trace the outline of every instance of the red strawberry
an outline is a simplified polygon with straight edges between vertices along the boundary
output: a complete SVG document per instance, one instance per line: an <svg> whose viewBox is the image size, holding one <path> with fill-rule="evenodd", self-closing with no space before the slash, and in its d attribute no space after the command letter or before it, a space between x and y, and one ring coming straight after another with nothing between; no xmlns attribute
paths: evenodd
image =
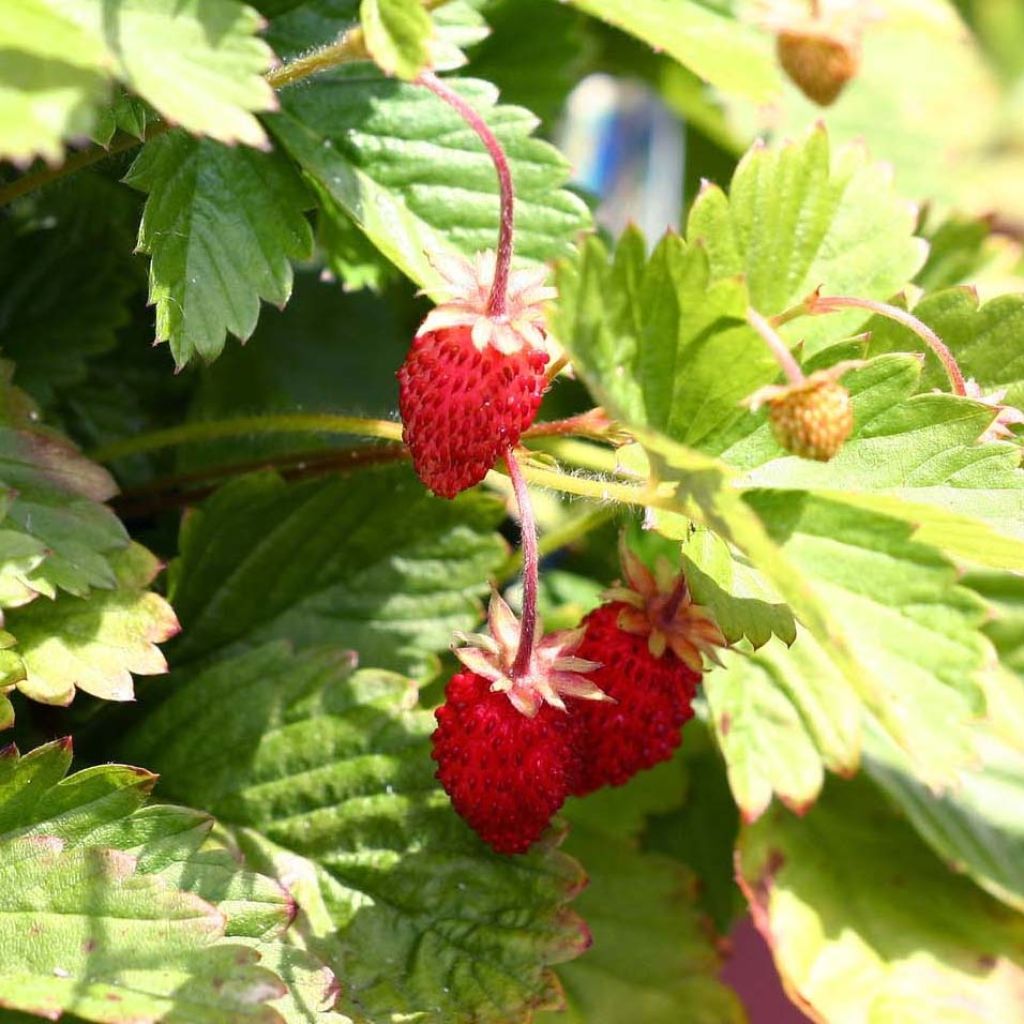
<svg viewBox="0 0 1024 1024"><path fill-rule="evenodd" d="M572 718L580 766L573 784L573 795L583 796L605 785L622 785L638 772L670 758L681 741L681 728L692 716L692 702L703 671L702 652L715 659L715 647L726 643L708 611L692 603L684 577L660 570L661 582L627 549L623 548L623 565L629 586L615 588L607 595L613 599L597 608L584 619L585 635L578 656L603 664L590 678L616 703L574 706Z"/></svg>
<svg viewBox="0 0 1024 1024"><path fill-rule="evenodd" d="M505 694L490 691L491 681L466 670L453 676L445 689L445 702L436 712L438 725L433 737L433 757L438 763L437 775L456 809L481 838L501 854L524 853L543 832L568 795L572 763L568 714L545 703L531 719L516 709Z"/></svg>
<svg viewBox="0 0 1024 1024"><path fill-rule="evenodd" d="M421 480L439 496L450 498L479 482L508 448L515 446L536 415L547 383L544 371L547 363L542 304L555 293L541 284L546 270L518 271L510 274L504 314L496 317L489 312L489 296L494 273L494 253L478 255L475 265L455 257L434 258L435 266L448 283L449 299L427 315L398 374L400 389L399 404L404 426L404 439L411 452L414 467Z"/></svg>
<svg viewBox="0 0 1024 1024"><path fill-rule="evenodd" d="M599 689L579 673L597 668L572 653L582 637L580 631L545 636L536 646L529 672L515 679L511 673L519 640L519 624L500 596L493 596L489 613L491 636L473 635L463 638L473 646L455 651L468 669L453 676L446 687L444 704L435 712L438 724L432 738L432 756L438 765L437 775L458 813L495 851L508 854L525 852L540 836L569 793L576 766L571 723L560 694L591 700L606 699Z"/></svg>

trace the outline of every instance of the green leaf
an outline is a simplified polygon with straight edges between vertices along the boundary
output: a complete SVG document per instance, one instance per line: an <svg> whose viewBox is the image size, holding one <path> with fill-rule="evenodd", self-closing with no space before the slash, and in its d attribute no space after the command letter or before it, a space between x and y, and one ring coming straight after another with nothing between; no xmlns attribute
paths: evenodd
<svg viewBox="0 0 1024 1024"><path fill-rule="evenodd" d="M63 157L63 139L86 134L92 124L94 107L104 102L109 91L106 69L107 55L104 45L72 20L53 10L47 0L22 0L6 13L0 26L0 49L6 54L0 72L0 122L5 127L0 140L0 157L24 164L39 156L53 164Z"/></svg>
<svg viewBox="0 0 1024 1024"><path fill-rule="evenodd" d="M505 558L505 545L493 531L502 513L498 502L481 494L469 494L452 503L430 497L407 469L361 473L358 488L346 477L289 485L270 475L245 477L224 487L185 520L180 544L181 556L173 577L172 600L183 625L183 635L175 650L175 663L285 637L301 647L323 642L324 635L359 652L362 663L425 675L433 653L448 648L452 631L475 627L487 578Z"/></svg>
<svg viewBox="0 0 1024 1024"><path fill-rule="evenodd" d="M745 320L749 302L743 282L738 276L712 281L706 249L701 245L689 245L675 234L666 235L648 262L640 232L632 227L624 233L610 264L601 241L593 237L585 241L578 265L562 264L558 279L560 302L553 330L572 356L574 365L598 401L626 424L651 427L692 447L741 416L740 401L760 385L773 379L779 371L769 351Z"/></svg>
<svg viewBox="0 0 1024 1024"><path fill-rule="evenodd" d="M819 803L801 820L778 808L744 831L740 841L738 869L757 924L771 948L787 991L811 1013L820 1019L870 1021L880 1024L938 1024L967 1020L1000 1024L1019 1015L1021 985L1024 980L1024 920L964 879L951 874L915 834L881 799L868 782L831 783Z"/></svg>
<svg viewBox="0 0 1024 1024"><path fill-rule="evenodd" d="M726 11L723 6L685 0L668 3L663 0L572 0L573 4L586 12L638 37L657 50L663 50L717 88L761 101L771 99L778 91L779 79L768 40Z"/></svg>
<svg viewBox="0 0 1024 1024"><path fill-rule="evenodd" d="M923 265L928 246L915 236L916 210L893 194L889 170L869 161L863 147L851 146L832 157L827 132L819 125L801 140L772 149L757 143L739 162L727 195L715 185L706 185L694 203L687 224L687 240L705 245L714 280L744 274L753 306L765 315L775 315L795 305L819 287L823 293L886 299L906 285ZM803 320L782 328L787 338L803 342L806 354L855 331L868 317L861 311L853 310L813 320Z"/></svg>
<svg viewBox="0 0 1024 1024"><path fill-rule="evenodd" d="M679 808L686 790L686 772L680 755L635 777L626 786L603 790L583 800L571 799L564 810L573 828L564 848L585 864L590 882L575 904L586 919L594 942L578 960L557 968L568 1001L568 1014L541 1014L537 1024L555 1024L559 1019L582 1024L614 1024L631 1018L649 1024L673 1024L683 1020L711 1024L740 1024L746 1020L736 996L716 979L721 959L697 902L699 881L689 868L665 855L639 849L638 840L650 816Z"/></svg>
<svg viewBox="0 0 1024 1024"><path fill-rule="evenodd" d="M15 380L49 411L58 394L84 382L89 361L115 347L116 331L129 321L129 301L144 283L132 250L138 215L136 198L110 181L83 173L60 189L46 192L30 206L15 207L0 225L0 349L15 365Z"/></svg>
<svg viewBox="0 0 1024 1024"><path fill-rule="evenodd" d="M407 80L415 78L430 62L430 41L433 31L433 21L419 0L361 0L360 15L366 46L374 60L385 73Z"/></svg>
<svg viewBox="0 0 1024 1024"><path fill-rule="evenodd" d="M0 30L0 47L8 55L0 72L0 119L5 127L0 156L25 164L37 155L54 164L63 159L64 141L97 130L101 139L109 132L110 118L97 110L107 103L112 77L151 104L169 122L222 141L264 145L267 137L252 112L274 108L274 93L261 74L271 65L272 51L256 34L261 22L255 10L230 0L20 0Z"/></svg>
<svg viewBox="0 0 1024 1024"><path fill-rule="evenodd" d="M106 49L105 61L122 84L151 104L163 118L188 130L227 143L239 142L254 146L266 145L266 135L252 112L274 109L274 93L262 75L274 59L271 49L256 34L262 22L255 10L232 0L47 0Z"/></svg>
<svg viewBox="0 0 1024 1024"><path fill-rule="evenodd" d="M122 88L117 88L113 104L102 108L97 112L96 123L92 130L91 137L100 145L109 146L115 134L119 131L144 141L147 124L153 120L153 110L145 103Z"/></svg>
<svg viewBox="0 0 1024 1024"><path fill-rule="evenodd" d="M742 480L742 486L805 489L829 494L830 498L902 518L915 525L918 539L974 561L997 566L1023 568L1024 476L1019 467L1019 449L1010 443L976 443L993 418L993 409L980 403L944 394L916 395L922 365L913 356L893 355L878 357L842 378L854 401L855 425L853 434L836 458L824 464L782 456L763 415L747 417L721 455L729 462L749 470Z"/></svg>
<svg viewBox="0 0 1024 1024"><path fill-rule="evenodd" d="M285 92L282 113L269 119L269 126L282 145L349 215L379 250L416 283L429 289L439 281L425 254L455 250L470 254L496 246L498 222L498 186L493 164L474 132L446 105L421 87L392 82L325 76L307 88ZM582 201L560 187L568 176L568 164L552 146L530 136L537 122L529 112L514 107L496 106L496 91L485 82L449 79L450 85L483 115L506 149L517 194L516 252L523 260L542 261L567 254L574 234L589 225L589 215Z"/></svg>
<svg viewBox="0 0 1024 1024"><path fill-rule="evenodd" d="M1020 911L1024 911L1024 816L1020 815L1024 793L1024 751L1001 739L994 730L981 723L975 730L975 743L980 763L961 774L958 785L937 796L916 780L902 753L876 729L867 730L865 769L885 793L897 804L922 837L955 870L967 874L992 895ZM1021 689L1014 679L1008 682Z"/></svg>
<svg viewBox="0 0 1024 1024"><path fill-rule="evenodd" d="M583 881L575 863L545 843L525 857L507 858L490 853L456 815L434 778L428 740L434 716L414 708L416 692L410 680L373 669L352 673L353 657L332 648L295 653L279 642L221 662L181 680L167 700L125 739L128 747L157 766L166 795L188 795L230 826L250 861L288 880L302 911L299 928L310 947L326 956L344 978L343 1009L371 1022L411 1018L438 1023L472 1019L487 1024L527 1021L531 1009L556 1004L559 992L547 965L576 955L586 943L582 922L564 907ZM206 709L197 719L197 701Z"/></svg>
<svg viewBox="0 0 1024 1024"><path fill-rule="evenodd" d="M681 567L685 572L689 588L696 602L711 609L717 623L731 643L746 637L754 648L761 648L774 634L788 646L797 638L796 624L791 610L768 580L745 557L708 529L698 528L683 542Z"/></svg>
<svg viewBox="0 0 1024 1024"><path fill-rule="evenodd" d="M129 543L126 532L116 517L103 503L117 491L113 480L105 470L83 457L66 438L39 425L37 412L24 394L9 384L10 366L0 366L0 387L4 407L0 412L0 479L9 501L0 534L0 545L14 561L5 563L0 590L16 605L39 593L53 598L59 589L82 597L93 587L110 588L116 583L109 557Z"/></svg>
<svg viewBox="0 0 1024 1024"><path fill-rule="evenodd" d="M40 600L6 615L6 625L17 637L19 654L25 666L25 678L17 684L20 691L35 700L51 704L70 704L77 688L100 698L123 701L135 699L132 674L152 675L167 672L167 664L156 644L172 637L178 630L178 622L169 604L162 597L146 590L162 566L142 546L134 544L110 559L118 580L115 589L95 592L86 598L63 594L53 601Z"/></svg>
<svg viewBox="0 0 1024 1024"><path fill-rule="evenodd" d="M139 249L151 255L150 299L157 307L157 341L168 341L178 367L186 365L196 354L208 362L221 353L228 331L243 341L251 335L258 318L261 298L283 307L290 296L293 281L289 259L306 259L312 252L312 232L303 212L309 195L290 163L279 154L258 152L195 139L177 132L149 141L129 171L125 182L149 193L139 233Z"/></svg>
<svg viewBox="0 0 1024 1024"><path fill-rule="evenodd" d="M71 760L70 742L62 741L41 747L22 758L13 746L0 753L0 952L0 1005L54 1018L71 1009L77 1019L116 1024L178 1020L207 1024L344 1022L338 1015L317 1013L334 979L301 950L285 952L274 939L290 921L292 902L272 880L240 871L230 852L209 839L210 819L193 811L165 806L142 808L156 778L148 772L118 765L97 766L64 778ZM288 967L287 977L300 988L289 990L274 969ZM294 1005L299 992L308 999L305 1011Z"/></svg>
<svg viewBox="0 0 1024 1024"><path fill-rule="evenodd" d="M726 759L730 787L746 821L756 820L767 808L774 794L791 810L802 813L815 802L825 781L825 769L849 775L857 770L860 754L862 706L836 667L810 634L802 630L790 648L775 639L755 653L730 652L722 656L726 667L706 673L704 691L718 743Z"/></svg>

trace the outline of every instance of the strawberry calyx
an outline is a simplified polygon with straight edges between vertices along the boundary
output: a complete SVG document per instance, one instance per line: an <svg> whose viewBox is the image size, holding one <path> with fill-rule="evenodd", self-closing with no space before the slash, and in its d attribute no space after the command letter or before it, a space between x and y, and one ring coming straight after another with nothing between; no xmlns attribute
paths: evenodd
<svg viewBox="0 0 1024 1024"><path fill-rule="evenodd" d="M595 701L612 701L605 693L584 675L601 667L599 663L578 657L575 653L583 639L584 631L580 629L560 631L544 636L534 644L526 669L518 670L516 664L522 625L502 597L494 591L488 609L488 633L454 633L455 638L464 645L452 650L467 669L489 681L491 692L505 693L514 707L525 716L533 718L545 703L566 711L563 696Z"/></svg>
<svg viewBox="0 0 1024 1024"><path fill-rule="evenodd" d="M624 632L647 637L650 654L658 659L670 651L689 668L699 673L704 669L704 657L720 665L717 649L728 645L710 610L693 602L684 574L676 571L662 558L653 573L622 541L620 545L622 564L625 580L604 593L605 599L627 605L619 614L618 625Z"/></svg>
<svg viewBox="0 0 1024 1024"><path fill-rule="evenodd" d="M965 381L965 396L993 408L996 412L995 418L979 439L979 443L1002 440L1012 440L1016 437L1010 426L1024 424L1024 412L1011 405L1002 404L1008 389L1004 388L985 394L976 380L970 378Z"/></svg>
<svg viewBox="0 0 1024 1024"><path fill-rule="evenodd" d="M516 270L509 273L502 313L493 313L490 298L497 267L497 254L489 250L476 254L473 260L447 253L429 254L430 262L444 281L439 290L445 299L426 316L417 333L417 337L430 332L456 327L469 327L475 348L481 352L489 346L506 355L515 354L525 347L546 353L544 304L556 296L556 290L544 284L548 271L546 266Z"/></svg>

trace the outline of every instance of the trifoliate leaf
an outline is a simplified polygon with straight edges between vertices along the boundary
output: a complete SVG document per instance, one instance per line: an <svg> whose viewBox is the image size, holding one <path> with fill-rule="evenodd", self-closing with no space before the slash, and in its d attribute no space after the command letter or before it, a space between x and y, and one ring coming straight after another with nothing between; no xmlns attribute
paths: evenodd
<svg viewBox="0 0 1024 1024"><path fill-rule="evenodd" d="M24 603L32 592L54 597L59 589L82 597L93 587L111 588L117 581L109 557L129 543L126 532L114 514L103 503L117 491L113 480L105 470L83 457L66 438L39 425L37 411L24 394L9 384L10 367L0 365L0 484L7 488L10 501L2 527L3 541L11 558L0 572L3 590L15 605ZM19 542L10 533L29 538Z"/></svg>
<svg viewBox="0 0 1024 1024"><path fill-rule="evenodd" d="M573 4L586 12L636 36L659 51L663 50L717 88L759 101L769 100L778 90L780 83L768 40L740 21L723 6L683 0L669 4L661 0L572 0Z"/></svg>
<svg viewBox="0 0 1024 1024"><path fill-rule="evenodd" d="M286 91L282 97L283 112L267 121L282 145L357 223L370 240L413 281L429 289L439 281L425 254L455 250L468 254L496 247L498 223L498 184L492 161L475 133L443 102L421 87L390 82L325 76L305 88ZM551 145L531 136L537 119L521 108L496 106L496 91L485 82L449 79L450 84L483 115L506 149L516 190L516 253L525 260L540 261L567 254L573 235L590 223L583 201L561 188L568 175L568 163Z"/></svg>
<svg viewBox="0 0 1024 1024"><path fill-rule="evenodd" d="M726 759L731 790L745 820L754 821L766 810L774 794L799 814L816 801L825 779L825 769L851 775L859 765L862 707L837 668L810 634L802 630L790 648L775 639L755 653L730 652L722 656L726 667L706 673L704 690L718 743Z"/></svg>
<svg viewBox="0 0 1024 1024"><path fill-rule="evenodd" d="M497 501L480 494L469 494L452 503L431 497L405 468L361 474L358 487L345 477L288 485L270 474L243 478L227 485L185 519L171 597L185 630L176 649L176 664L228 648L247 647L275 638L287 638L301 647L330 641L357 650L363 663L425 674L432 654L448 648L452 630L474 628L487 579L505 559L505 544L493 531L503 512Z"/></svg>
<svg viewBox="0 0 1024 1024"><path fill-rule="evenodd" d="M53 164L62 159L64 139L86 135L93 123L93 109L106 100L109 88L106 46L47 0L21 0L7 10L0 26L0 49L6 54L0 72L0 122L4 127L0 144L0 157L24 164L39 156Z"/></svg>
<svg viewBox="0 0 1024 1024"><path fill-rule="evenodd" d="M741 835L737 873L752 907L754 920L770 946L788 993L815 1016L827 1020L871 1021L880 1024L951 1024L968 1019L986 1024L1000 1024L1019 1016L1021 986L1024 981L1024 920L965 879L952 874L865 780L831 783L817 804L802 820L778 807Z"/></svg>
<svg viewBox="0 0 1024 1024"><path fill-rule="evenodd" d="M801 141L770 148L758 143L743 157L733 177L728 196L717 186L705 185L693 206L686 226L687 241L705 245L714 280L744 274L753 306L765 316L775 315L797 304L818 287L825 293L886 300L909 282L922 265L927 252L926 243L915 237L916 211L893 194L889 169L870 162L862 147L852 146L832 156L827 133L820 125ZM811 355L826 342L846 337L868 318L862 311L854 310L784 326L785 337L804 343L804 351Z"/></svg>
<svg viewBox="0 0 1024 1024"><path fill-rule="evenodd" d="M6 616L6 626L15 634L26 674L17 687L32 699L51 704L70 704L77 688L100 698L123 701L135 699L132 676L166 673L167 663L156 644L171 638L179 629L173 610L161 596L146 590L161 567L157 560L140 545L134 544L109 559L118 580L115 589L96 591L85 598L68 594L51 601L41 599Z"/></svg>
<svg viewBox="0 0 1024 1024"><path fill-rule="evenodd" d="M115 1024L179 1020L207 1024L344 1024L343 1017L318 1011L334 986L334 978L306 952L284 950L273 940L289 922L293 907L289 898L272 880L240 871L231 854L207 838L213 822L198 812L164 806L142 809L155 778L151 773L119 765L98 766L65 778L71 759L70 742L61 741L38 748L22 758L13 746L0 753L0 890L0 1005L55 1019L68 1009L76 1019Z"/></svg>
<svg viewBox="0 0 1024 1024"><path fill-rule="evenodd" d="M151 104L164 119L191 131L228 143L239 142L255 146L265 145L266 135L252 112L275 108L274 92L262 76L273 60L272 50L256 34L262 22L255 10L233 0L46 0L53 7L75 22L106 51L105 63L125 86Z"/></svg>
<svg viewBox="0 0 1024 1024"><path fill-rule="evenodd" d="M309 196L293 167L281 155L225 146L192 138L178 131L150 141L130 168L125 182L149 193L139 234L139 247L150 255L150 298L157 308L157 341L168 341L179 368L197 355L208 362L221 353L227 332L245 341L256 326L261 298L283 307L290 296L293 276L289 259L307 258L312 250L312 232L303 212Z"/></svg>
<svg viewBox="0 0 1024 1024"><path fill-rule="evenodd" d="M582 881L576 863L545 844L525 857L509 858L491 854L457 816L433 776L428 737L434 726L433 715L415 709L415 687L403 677L375 670L352 671L353 657L333 648L293 653L286 644L271 644L193 672L180 679L168 699L127 737L127 746L158 768L164 793L173 797L186 794L230 827L250 861L286 880L301 908L300 929L308 946L325 956L345 981L341 1007L360 1020L381 1022L406 1016L433 1024L472 1019L487 1024L527 1021L531 1009L556 1004L559 992L547 965L576 956L587 943L582 923L565 906ZM206 710L197 719L197 700Z"/></svg>
<svg viewBox="0 0 1024 1024"><path fill-rule="evenodd" d="M374 60L383 71L405 80L414 79L430 62L430 40L433 33L433 23L428 13L419 0L361 0L360 15L366 46Z"/></svg>

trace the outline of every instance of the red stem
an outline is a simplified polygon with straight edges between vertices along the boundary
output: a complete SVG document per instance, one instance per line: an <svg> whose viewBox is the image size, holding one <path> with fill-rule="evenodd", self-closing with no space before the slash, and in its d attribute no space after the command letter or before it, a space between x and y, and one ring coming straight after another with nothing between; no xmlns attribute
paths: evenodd
<svg viewBox="0 0 1024 1024"><path fill-rule="evenodd" d="M528 488L511 446L506 452L505 458L519 510L523 564L522 570L523 586L522 622L519 643L512 669L512 679L518 679L527 675L531 667L537 624L537 603L539 564L536 524Z"/></svg>
<svg viewBox="0 0 1024 1024"><path fill-rule="evenodd" d="M508 161L501 144L483 119L464 99L451 89L431 71L423 71L415 81L429 90L453 108L476 133L490 154L499 180L500 198L500 222L495 273L489 298L487 312L489 316L500 317L505 314L508 281L513 245L514 211L514 190Z"/></svg>
<svg viewBox="0 0 1024 1024"><path fill-rule="evenodd" d="M812 314L827 313L839 308L861 308L898 322L921 338L943 364L955 395L966 396L966 385L964 377L955 358L950 350L933 330L906 310L881 302L855 297L814 295L807 300L807 308Z"/></svg>
<svg viewBox="0 0 1024 1024"><path fill-rule="evenodd" d="M781 367L791 384L801 384L805 379L804 374L784 341L768 320L751 307L747 313L747 321L754 329L766 344Z"/></svg>

